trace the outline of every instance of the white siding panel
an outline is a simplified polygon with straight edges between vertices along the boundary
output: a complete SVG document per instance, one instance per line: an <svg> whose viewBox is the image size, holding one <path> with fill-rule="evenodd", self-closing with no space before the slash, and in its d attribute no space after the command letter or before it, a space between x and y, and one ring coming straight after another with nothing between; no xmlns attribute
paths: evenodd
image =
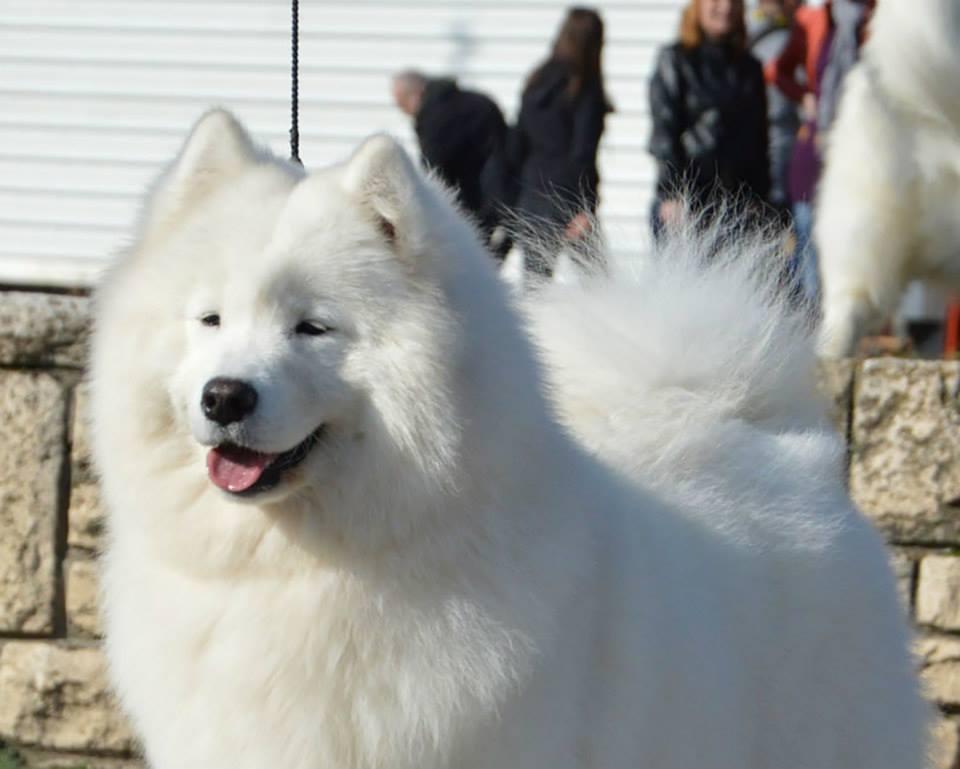
<svg viewBox="0 0 960 769"><path fill-rule="evenodd" d="M224 105L236 111L261 141L283 154L287 153L289 110L289 4L284 0L4 0L0 5L0 283L89 285L103 265L124 246L142 191L175 151L192 121L210 105ZM389 74L408 67L458 76L465 85L488 91L512 118L524 77L544 55L567 4L556 0L350 0L301 0L301 155L310 167L342 159L365 134L386 129L414 148L409 121L390 104ZM649 129L646 99L647 79L656 48L674 35L682 0L613 0L598 4L607 24L606 72L617 111L610 118L601 151L601 216L613 250L622 255L638 254L645 240L653 168L645 150Z"/></svg>

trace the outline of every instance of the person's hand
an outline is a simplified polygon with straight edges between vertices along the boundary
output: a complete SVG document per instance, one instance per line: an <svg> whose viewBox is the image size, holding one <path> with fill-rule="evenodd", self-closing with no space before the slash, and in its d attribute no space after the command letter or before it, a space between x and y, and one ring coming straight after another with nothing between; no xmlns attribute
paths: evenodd
<svg viewBox="0 0 960 769"><path fill-rule="evenodd" d="M564 236L569 240L578 240L586 236L592 230L592 224L591 219L586 212L580 212L571 219L566 226L564 232Z"/></svg>
<svg viewBox="0 0 960 769"><path fill-rule="evenodd" d="M815 121L817 116L817 99L815 94L811 92L806 92L802 98L801 107L802 116L805 121Z"/></svg>
<svg viewBox="0 0 960 769"><path fill-rule="evenodd" d="M663 200L659 205L658 214L661 222L666 226L673 226L680 222L683 212L683 205L682 201L673 199Z"/></svg>

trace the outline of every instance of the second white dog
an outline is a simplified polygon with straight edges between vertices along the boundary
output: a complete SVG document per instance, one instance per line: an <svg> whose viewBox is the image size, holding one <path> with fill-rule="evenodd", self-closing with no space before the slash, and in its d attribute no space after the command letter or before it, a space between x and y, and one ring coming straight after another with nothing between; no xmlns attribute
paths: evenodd
<svg viewBox="0 0 960 769"><path fill-rule="evenodd" d="M878 4L861 62L846 78L841 106L829 138L824 173L818 193L815 234L821 265L824 318L821 340L822 354L833 357L852 354L858 339L893 314L909 281L923 278L960 288L960 101L956 89L960 78L960 5L954 0L884 0Z"/></svg>

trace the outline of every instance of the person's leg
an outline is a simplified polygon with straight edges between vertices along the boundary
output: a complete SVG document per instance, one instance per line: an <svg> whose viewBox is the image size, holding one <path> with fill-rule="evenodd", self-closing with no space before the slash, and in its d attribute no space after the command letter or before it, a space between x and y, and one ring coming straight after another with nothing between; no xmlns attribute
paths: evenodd
<svg viewBox="0 0 960 769"><path fill-rule="evenodd" d="M556 259L556 254L548 254L544 248L539 248L522 247L525 271L536 279L548 280L552 278Z"/></svg>
<svg viewBox="0 0 960 769"><path fill-rule="evenodd" d="M512 228L513 241L520 248L525 275L532 277L534 281L552 278L556 257L556 245L560 237L552 199L536 190L522 189L512 213L515 219L515 224Z"/></svg>
<svg viewBox="0 0 960 769"><path fill-rule="evenodd" d="M807 301L814 302L819 294L819 283L817 265L817 255L812 235L813 231L813 205L807 201L793 203L793 226L796 243L789 270L791 279L797 281L797 289L802 291L804 297Z"/></svg>
<svg viewBox="0 0 960 769"><path fill-rule="evenodd" d="M804 234L804 249L801 254L802 260L802 269L800 276L808 299L815 302L820 295L818 260L818 255L813 235L813 223L814 209L812 204L808 202L800 205L802 210Z"/></svg>
<svg viewBox="0 0 960 769"><path fill-rule="evenodd" d="M651 229L655 242L660 240L661 236L663 235L664 225L659 213L660 205L661 202L659 198L655 197L652 202L649 215L650 219Z"/></svg>
<svg viewBox="0 0 960 769"><path fill-rule="evenodd" d="M537 280L550 280L553 275L559 251L564 241L562 230L559 224L540 214L527 218L519 237L524 260L525 271L536 284Z"/></svg>
<svg viewBox="0 0 960 769"><path fill-rule="evenodd" d="M513 239L505 227L501 226L494 229L490 234L487 240L487 246L489 250L494 258L498 268L502 267L504 261L513 247Z"/></svg>

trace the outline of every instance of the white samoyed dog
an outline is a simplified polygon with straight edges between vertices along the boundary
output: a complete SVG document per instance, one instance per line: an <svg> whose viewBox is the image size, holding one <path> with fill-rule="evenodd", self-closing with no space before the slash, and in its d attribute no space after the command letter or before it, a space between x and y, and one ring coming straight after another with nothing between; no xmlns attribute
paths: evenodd
<svg viewBox="0 0 960 769"><path fill-rule="evenodd" d="M960 4L955 0L884 0L878 3L861 61L847 76L839 112L829 137L824 172L818 192L815 236L821 262L824 319L820 343L822 354L833 357L851 354L859 338L895 312L907 283L915 279L931 280L945 286L960 287L960 98L957 84L960 80Z"/></svg>
<svg viewBox="0 0 960 769"><path fill-rule="evenodd" d="M147 202L134 247L116 263L99 291L92 369L94 443L110 517L103 580L109 662L117 690L155 769L380 768L906 769L924 764L926 717L908 651L908 632L881 540L847 500L842 477L843 449L812 390L812 352L799 325L739 260L723 259L700 271L679 245L641 280L560 287L540 293L521 317L472 229L441 186L420 174L393 139L372 137L344 164L311 174L258 150L230 114L215 110L201 120Z"/></svg>

